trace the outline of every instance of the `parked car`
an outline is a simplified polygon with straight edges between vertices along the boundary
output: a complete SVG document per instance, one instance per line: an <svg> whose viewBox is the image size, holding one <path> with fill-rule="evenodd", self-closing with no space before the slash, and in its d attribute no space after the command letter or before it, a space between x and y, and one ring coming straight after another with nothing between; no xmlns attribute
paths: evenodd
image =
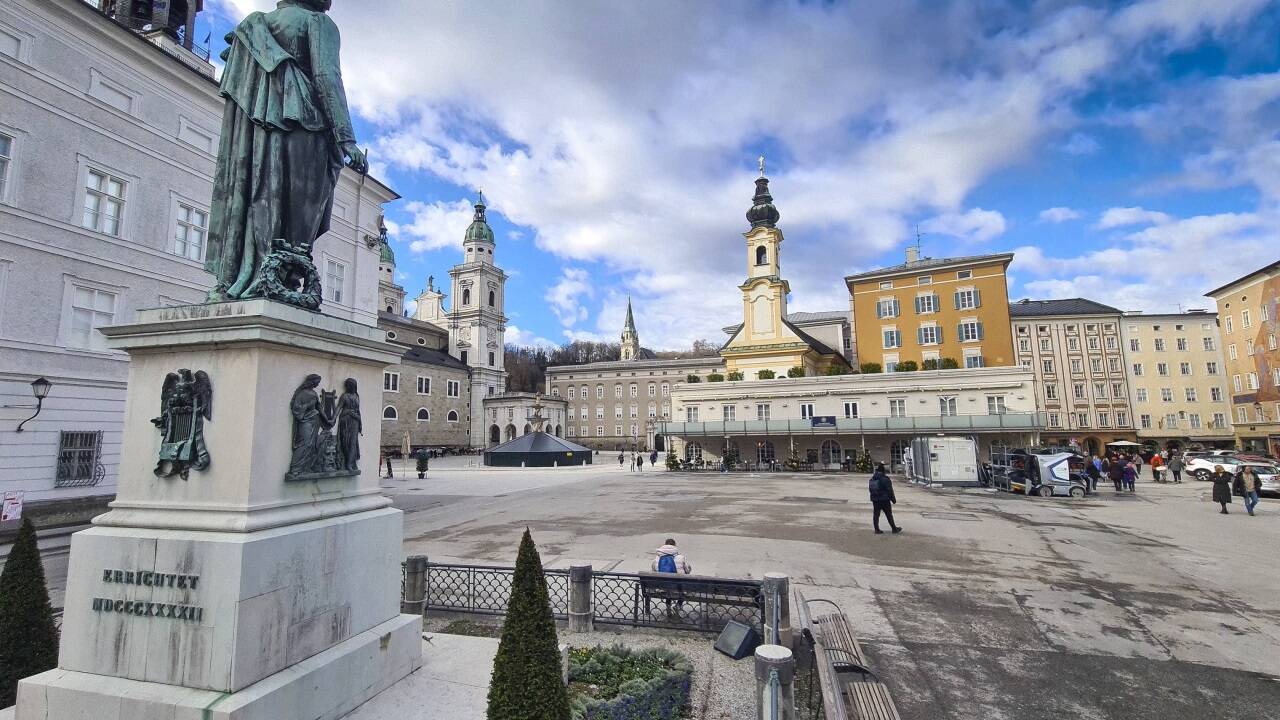
<svg viewBox="0 0 1280 720"><path fill-rule="evenodd" d="M1233 473L1237 470L1237 466L1244 462L1233 457L1220 455L1218 456L1204 456L1196 457L1186 460L1185 472L1199 480L1208 480L1210 475L1214 472L1215 466L1221 465L1226 470Z"/></svg>
<svg viewBox="0 0 1280 720"><path fill-rule="evenodd" d="M1273 472L1265 475L1259 472L1260 487L1259 490L1259 496L1280 496L1280 473Z"/></svg>
<svg viewBox="0 0 1280 720"><path fill-rule="evenodd" d="M1280 482L1277 478L1280 473L1280 468L1270 461L1261 462L1245 461L1233 469L1233 473L1238 480L1245 467L1251 467L1259 479L1259 494L1280 493ZM1235 486L1233 481L1233 493Z"/></svg>

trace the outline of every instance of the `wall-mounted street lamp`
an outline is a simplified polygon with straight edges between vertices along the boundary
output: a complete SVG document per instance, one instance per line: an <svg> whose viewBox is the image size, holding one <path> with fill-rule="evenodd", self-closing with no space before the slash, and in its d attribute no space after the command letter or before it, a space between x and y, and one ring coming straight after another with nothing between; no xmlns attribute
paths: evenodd
<svg viewBox="0 0 1280 720"><path fill-rule="evenodd" d="M16 432L23 432L24 425L39 415L41 411L43 400L48 396L52 383L42 376L31 383L32 391L36 401L36 405L4 406L10 408L22 408L26 409L35 408L35 413L26 419L16 428Z"/></svg>

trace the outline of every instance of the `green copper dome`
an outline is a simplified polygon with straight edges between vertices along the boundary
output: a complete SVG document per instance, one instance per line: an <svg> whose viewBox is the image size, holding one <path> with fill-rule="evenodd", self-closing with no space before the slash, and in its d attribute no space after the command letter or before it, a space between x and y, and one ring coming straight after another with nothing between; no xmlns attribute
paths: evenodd
<svg viewBox="0 0 1280 720"><path fill-rule="evenodd" d="M387 241L383 240L380 244L380 263L388 265L395 265L395 256L393 250Z"/></svg>
<svg viewBox="0 0 1280 720"><path fill-rule="evenodd" d="M485 214L486 207L482 193L475 205L475 210L473 221L467 229L464 239L464 243L480 242L495 244L494 234L487 222Z"/></svg>

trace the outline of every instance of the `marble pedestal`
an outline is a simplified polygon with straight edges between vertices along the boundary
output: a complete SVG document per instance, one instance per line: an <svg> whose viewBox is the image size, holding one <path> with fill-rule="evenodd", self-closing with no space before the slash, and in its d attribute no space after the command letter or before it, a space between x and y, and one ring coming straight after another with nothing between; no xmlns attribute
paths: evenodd
<svg viewBox="0 0 1280 720"><path fill-rule="evenodd" d="M105 720L196 719L333 720L421 666L420 617L399 614L401 516L379 492L377 465L383 368L399 357L376 328L261 300L141 311L135 324L103 329L111 345L131 355L118 497L90 529L73 536L58 669L20 682L16 720L92 718ZM345 378L357 380L364 427L359 475L287 481L293 425L289 400L308 373L322 376L321 389L340 389ZM161 437L149 420L159 414L164 376L183 368L208 372L212 386L212 418L203 425L212 464L184 479L153 474Z"/></svg>

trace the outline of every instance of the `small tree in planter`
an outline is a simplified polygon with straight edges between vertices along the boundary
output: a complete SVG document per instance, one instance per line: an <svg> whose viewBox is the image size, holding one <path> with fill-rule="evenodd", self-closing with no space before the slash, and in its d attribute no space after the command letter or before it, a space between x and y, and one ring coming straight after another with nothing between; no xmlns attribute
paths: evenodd
<svg viewBox="0 0 1280 720"><path fill-rule="evenodd" d="M773 379L777 376L774 370L768 369L762 369L757 372L757 378L761 380Z"/></svg>
<svg viewBox="0 0 1280 720"><path fill-rule="evenodd" d="M741 371L734 371L727 374L728 381L742 381L744 378L744 373Z"/></svg>
<svg viewBox="0 0 1280 720"><path fill-rule="evenodd" d="M725 375L718 373L710 373L707 377L707 382L712 383L723 382L725 379Z"/></svg>
<svg viewBox="0 0 1280 720"><path fill-rule="evenodd" d="M685 382L692 383L697 383L701 382L701 378L694 374L688 374Z"/></svg>
<svg viewBox="0 0 1280 720"><path fill-rule="evenodd" d="M940 369L940 360L936 359L926 359L922 361L921 369L927 371Z"/></svg>
<svg viewBox="0 0 1280 720"><path fill-rule="evenodd" d="M883 371L882 366L878 363L870 362L860 363L860 372L863 374L877 374Z"/></svg>
<svg viewBox="0 0 1280 720"><path fill-rule="evenodd" d="M905 360L897 364L895 372L914 372L918 370L918 366L916 362L912 360Z"/></svg>
<svg viewBox="0 0 1280 720"><path fill-rule="evenodd" d="M18 680L56 668L58 655L58 635L47 590L44 572L38 549L35 529L29 518L24 518L11 551L0 574L0 708L15 705Z"/></svg>
<svg viewBox="0 0 1280 720"><path fill-rule="evenodd" d="M787 371L787 376L790 378L801 378L806 376L805 370L803 366L794 366Z"/></svg>
<svg viewBox="0 0 1280 720"><path fill-rule="evenodd" d="M669 447L665 460L666 467L670 471L675 471L680 469L680 464L673 448Z"/></svg>
<svg viewBox="0 0 1280 720"><path fill-rule="evenodd" d="M957 360L949 357L947 358L943 358L940 363L940 369L959 369L960 366Z"/></svg>
<svg viewBox="0 0 1280 720"><path fill-rule="evenodd" d="M833 364L827 369L825 374L828 376L841 376L849 374L848 368L843 365L837 364Z"/></svg>
<svg viewBox="0 0 1280 720"><path fill-rule="evenodd" d="M570 720L569 696L561 678L561 662L554 619L551 610L541 560L527 528L521 541L512 581L511 592L499 647L494 662L488 697L487 720Z"/></svg>

